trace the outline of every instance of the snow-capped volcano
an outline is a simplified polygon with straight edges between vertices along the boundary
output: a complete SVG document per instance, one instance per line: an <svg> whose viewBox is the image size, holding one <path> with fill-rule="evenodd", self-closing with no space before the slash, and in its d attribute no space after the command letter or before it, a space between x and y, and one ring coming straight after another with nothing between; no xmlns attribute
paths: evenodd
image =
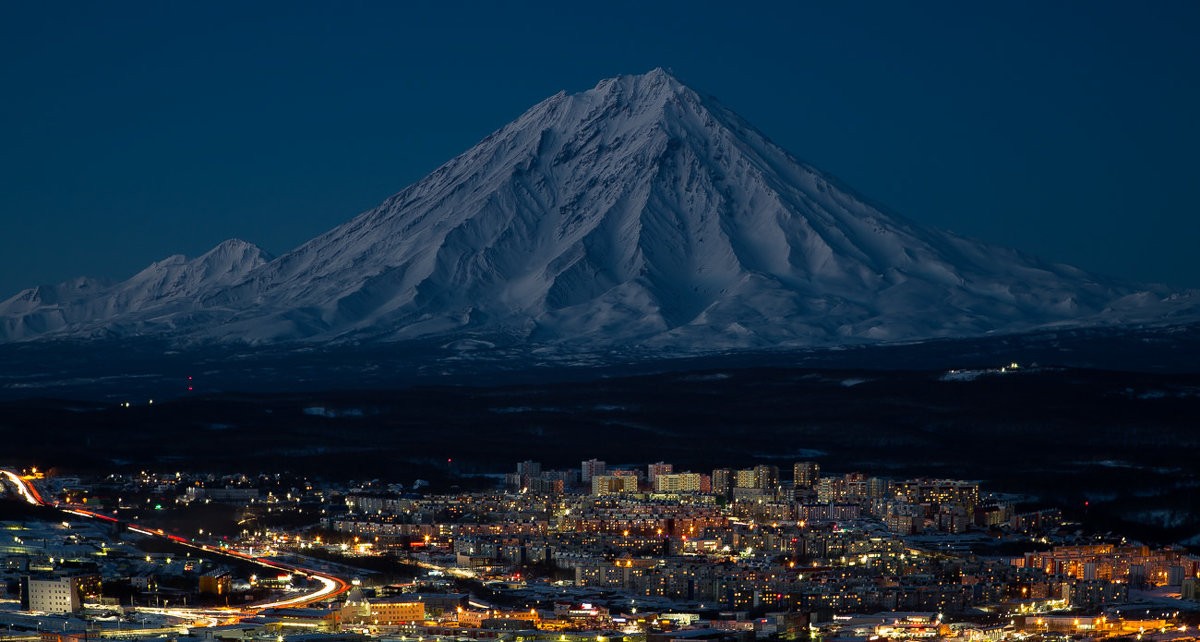
<svg viewBox="0 0 1200 642"><path fill-rule="evenodd" d="M230 241L195 261L172 257L115 286L83 281L25 291L0 305L0 337L8 340L104 333L171 333L193 340L261 342L342 339L400 340L434 335L499 334L536 343L597 347L639 344L687 350L899 340L1018 331L1055 323L1089 324L1143 321L1197 306L1159 289L1121 286L1074 269L913 224L875 208L819 171L799 162L717 101L701 96L660 69L647 74L607 79L586 93L553 95L458 157L366 213L273 260L249 245Z"/></svg>

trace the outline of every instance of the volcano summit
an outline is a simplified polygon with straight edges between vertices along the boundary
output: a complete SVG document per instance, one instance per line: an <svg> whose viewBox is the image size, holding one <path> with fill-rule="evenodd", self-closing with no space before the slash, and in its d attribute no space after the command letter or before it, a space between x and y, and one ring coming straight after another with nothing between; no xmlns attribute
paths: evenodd
<svg viewBox="0 0 1200 642"><path fill-rule="evenodd" d="M57 338L160 336L184 342L395 341L430 337L475 338L586 349L639 345L684 353L746 347L817 346L1018 332L1051 326L1116 325L1196 317L1197 297L1152 286L1128 285L912 223L879 210L826 175L795 159L732 112L661 71L607 79L588 92L552 96L436 171L350 221L274 259L249 243L229 240L199 259L168 258L120 284L85 279L27 290L0 304L0 340L9 342Z"/></svg>

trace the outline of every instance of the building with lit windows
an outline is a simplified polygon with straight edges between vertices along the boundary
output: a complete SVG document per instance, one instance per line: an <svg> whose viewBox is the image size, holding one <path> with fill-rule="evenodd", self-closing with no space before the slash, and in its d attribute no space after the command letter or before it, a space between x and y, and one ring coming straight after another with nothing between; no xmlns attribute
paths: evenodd
<svg viewBox="0 0 1200 642"><path fill-rule="evenodd" d="M702 492L702 476L698 473L675 473L671 474L659 474L656 478L654 483L656 492L663 493Z"/></svg>
<svg viewBox="0 0 1200 642"><path fill-rule="evenodd" d="M1133 544L1121 546L1110 544L1075 546L1060 546L1048 551L1027 553L1022 561L1022 565L1027 568L1038 568L1051 575L1064 575L1081 580L1123 581L1136 586L1145 585L1158 586L1170 584L1179 585L1183 579L1200 575L1200 557L1193 556L1178 548L1151 549L1146 545Z"/></svg>
<svg viewBox="0 0 1200 642"><path fill-rule="evenodd" d="M592 495L606 495L637 492L638 488L637 477L632 475L599 475L591 477Z"/></svg>
<svg viewBox="0 0 1200 642"><path fill-rule="evenodd" d="M736 472L731 469L725 468L714 469L711 478L712 492L727 497L731 494L736 478Z"/></svg>
<svg viewBox="0 0 1200 642"><path fill-rule="evenodd" d="M772 489L779 486L779 472L778 467L767 465L759 465L749 469L738 470L736 474L736 487L743 488Z"/></svg>
<svg viewBox="0 0 1200 642"><path fill-rule="evenodd" d="M793 467L793 479L794 483L797 488L812 488L819 477L820 468L818 463L810 461L804 461L802 462L796 462Z"/></svg>
<svg viewBox="0 0 1200 642"><path fill-rule="evenodd" d="M410 622L419 622L425 620L425 603L420 601L414 601L406 597L387 600L369 601L369 613L368 620L374 624L382 624L391 625Z"/></svg>
<svg viewBox="0 0 1200 642"><path fill-rule="evenodd" d="M84 597L98 597L100 593L100 576L92 574L49 577L26 576L22 579L21 606L22 610L35 611L47 613L71 613L81 610Z"/></svg>
<svg viewBox="0 0 1200 642"><path fill-rule="evenodd" d="M585 461L581 462L581 482L585 484L589 484L595 476L604 475L606 471L606 462L595 459Z"/></svg>
<svg viewBox="0 0 1200 642"><path fill-rule="evenodd" d="M979 502L979 491L978 484L972 482L959 480L916 479L899 482L894 482L893 487L896 496L917 504L929 504L937 506L945 504L956 504L964 507L968 513L973 515L975 508Z"/></svg>
<svg viewBox="0 0 1200 642"><path fill-rule="evenodd" d="M673 465L663 462L658 462L653 464L649 464L647 468L647 481L653 484L655 481L658 475L673 473Z"/></svg>
<svg viewBox="0 0 1200 642"><path fill-rule="evenodd" d="M221 596L230 594L232 586L232 580L229 572L220 570L216 570L203 574L199 579L199 591L201 594Z"/></svg>

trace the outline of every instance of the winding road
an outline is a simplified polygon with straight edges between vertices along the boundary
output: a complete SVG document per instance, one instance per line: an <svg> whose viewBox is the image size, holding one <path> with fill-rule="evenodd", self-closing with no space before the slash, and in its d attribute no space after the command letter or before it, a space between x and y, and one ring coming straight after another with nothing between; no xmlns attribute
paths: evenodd
<svg viewBox="0 0 1200 642"><path fill-rule="evenodd" d="M274 570L300 575L319 583L320 587L300 595L274 601L245 605L225 613L234 612L249 615L267 609L302 607L332 597L348 590L350 585L347 581L331 575L306 568L248 555L239 552L197 542L156 529L145 528L130 524L127 530L147 536L165 539L181 546L190 548L215 556L222 556L256 564ZM9 469L0 469L0 475L16 488L18 495L27 503L52 508L70 515L116 523L121 521L114 517L74 507L62 507L45 501L30 480ZM192 609L180 608L171 611L196 615L211 613L214 609Z"/></svg>

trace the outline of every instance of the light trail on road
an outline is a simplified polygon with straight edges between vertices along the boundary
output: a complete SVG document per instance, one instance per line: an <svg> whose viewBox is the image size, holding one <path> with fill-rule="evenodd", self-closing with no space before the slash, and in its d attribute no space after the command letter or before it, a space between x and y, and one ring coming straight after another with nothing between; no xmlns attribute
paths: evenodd
<svg viewBox="0 0 1200 642"><path fill-rule="evenodd" d="M314 574L310 577L323 584L323 588L312 594L295 598L262 604L256 604L249 607L254 609L283 608L303 605L320 600L328 596L335 595L347 589L348 585L336 578Z"/></svg>
<svg viewBox="0 0 1200 642"><path fill-rule="evenodd" d="M49 505L44 502L36 489L17 474L8 470L0 469L0 474L7 476L16 488L18 492L27 503L35 505Z"/></svg>
<svg viewBox="0 0 1200 642"><path fill-rule="evenodd" d="M348 590L350 586L345 580L309 569L276 562L234 551L198 543L176 535L168 534L161 529L152 529L134 525L126 525L128 530L146 536L166 539L176 544L212 554L219 555L302 576L317 581L322 586L315 591L286 599L263 603L242 605L243 613L273 608L300 607L332 597ZM0 469L0 473L9 479L26 503L54 508L65 513L81 517L119 523L118 518L83 509L62 507L45 502L34 486L26 479L7 469ZM177 613L189 613L188 617L204 616L203 612L213 609L171 609Z"/></svg>

